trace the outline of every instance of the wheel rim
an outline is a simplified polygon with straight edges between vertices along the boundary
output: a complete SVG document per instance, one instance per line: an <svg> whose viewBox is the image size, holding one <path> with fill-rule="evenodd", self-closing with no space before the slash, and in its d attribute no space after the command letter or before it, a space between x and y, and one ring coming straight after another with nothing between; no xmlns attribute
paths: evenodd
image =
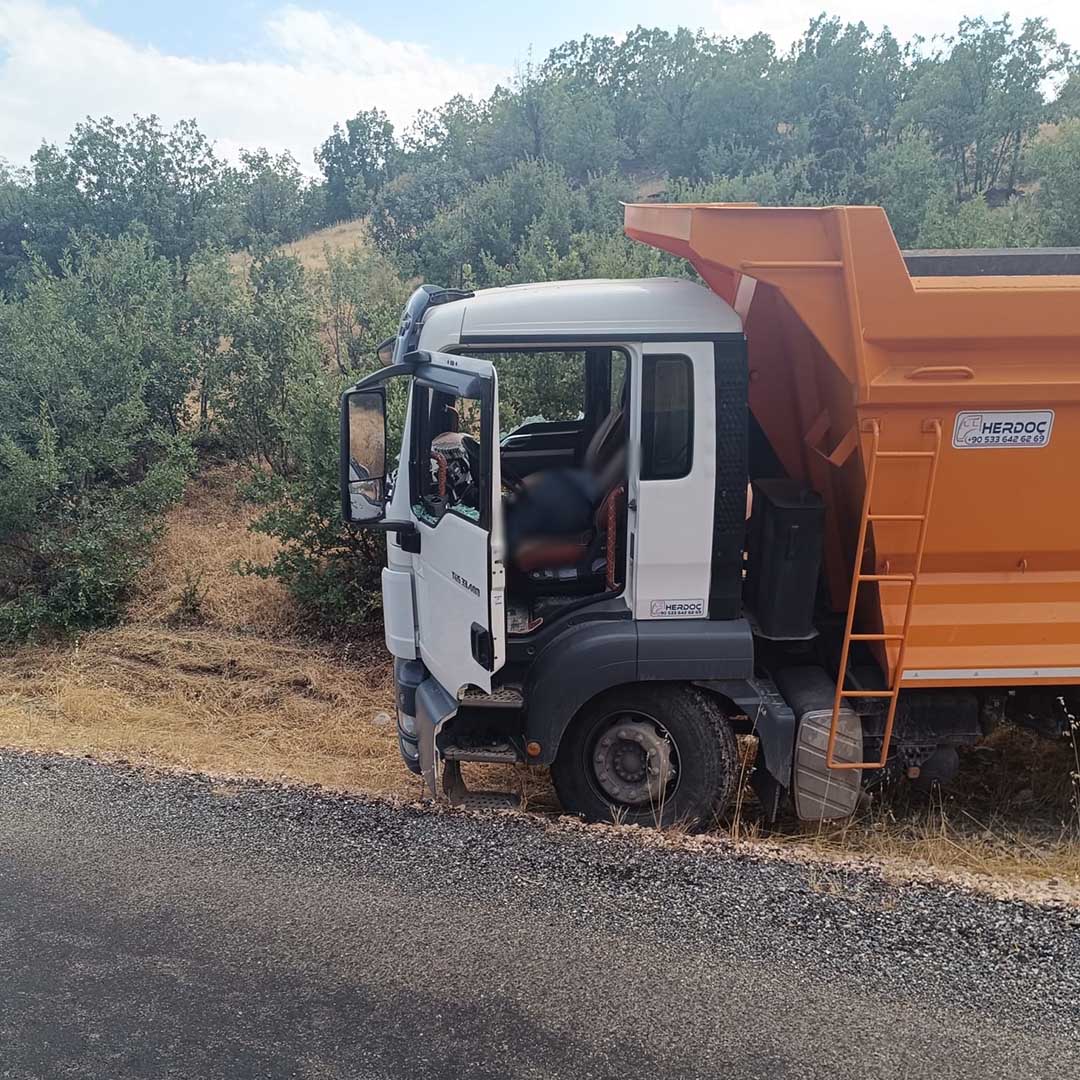
<svg viewBox="0 0 1080 1080"><path fill-rule="evenodd" d="M678 787L679 769L678 748L667 729L652 716L638 711L621 710L602 719L597 725L585 748L586 773L596 794L606 802L631 810L654 809L673 797Z"/></svg>

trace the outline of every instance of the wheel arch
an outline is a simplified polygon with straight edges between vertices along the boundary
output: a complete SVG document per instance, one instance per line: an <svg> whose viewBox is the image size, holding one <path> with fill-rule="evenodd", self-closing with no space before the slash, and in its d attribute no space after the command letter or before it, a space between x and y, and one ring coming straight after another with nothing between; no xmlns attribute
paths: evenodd
<svg viewBox="0 0 1080 1080"><path fill-rule="evenodd" d="M573 719L588 702L609 689L638 681L637 634L634 622L628 620L608 621L583 622L558 636L534 661L526 681L526 742L539 744L541 752L530 760L548 766L554 761L564 734Z"/></svg>
<svg viewBox="0 0 1080 1080"><path fill-rule="evenodd" d="M551 765L566 731L581 709L598 695L615 687L636 683L702 684L709 680L719 689L719 680L743 680L753 675L753 637L746 620L679 620L644 622L628 619L592 620L578 623L553 639L533 662L525 682L526 717L525 741L540 744L540 754L530 756L533 763Z"/></svg>

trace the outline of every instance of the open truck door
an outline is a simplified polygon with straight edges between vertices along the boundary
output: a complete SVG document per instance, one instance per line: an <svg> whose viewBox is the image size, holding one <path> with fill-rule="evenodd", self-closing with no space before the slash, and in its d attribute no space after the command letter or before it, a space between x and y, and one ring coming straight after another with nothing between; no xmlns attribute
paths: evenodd
<svg viewBox="0 0 1080 1080"><path fill-rule="evenodd" d="M414 553L415 613L419 653L429 673L454 701L466 685L490 692L492 674L504 665L505 652L503 537L497 375L490 361L441 353L413 352L405 363L376 373L345 394L342 411L342 512L346 520L359 526L397 533L406 549ZM395 520L387 520L386 403L385 382L395 374L412 375L411 399L397 481L408 495L408 514L398 491L393 499Z"/></svg>
<svg viewBox="0 0 1080 1080"><path fill-rule="evenodd" d="M414 561L416 610L420 656L431 675L454 697L468 684L490 693L493 673L502 667L505 659L505 583L497 376L488 360L431 352L415 369L412 390L409 457L410 468L411 516L416 522L420 556Z"/></svg>

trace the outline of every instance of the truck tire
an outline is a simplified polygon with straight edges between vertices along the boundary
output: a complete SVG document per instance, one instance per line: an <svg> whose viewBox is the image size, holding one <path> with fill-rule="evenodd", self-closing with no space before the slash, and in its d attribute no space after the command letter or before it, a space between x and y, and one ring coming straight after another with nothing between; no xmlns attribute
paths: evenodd
<svg viewBox="0 0 1080 1080"><path fill-rule="evenodd" d="M551 772L563 810L594 822L616 822L667 827L677 824L696 829L710 826L731 801L738 778L738 751L733 729L714 698L686 684L641 683L613 688L583 705L564 736Z"/></svg>

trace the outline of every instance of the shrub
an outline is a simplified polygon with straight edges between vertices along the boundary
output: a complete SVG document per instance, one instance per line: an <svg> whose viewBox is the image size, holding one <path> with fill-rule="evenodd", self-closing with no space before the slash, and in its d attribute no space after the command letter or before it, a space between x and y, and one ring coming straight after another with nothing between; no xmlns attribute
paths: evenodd
<svg viewBox="0 0 1080 1080"><path fill-rule="evenodd" d="M1080 117L1063 122L1057 129L1041 136L1032 149L1031 164L1041 178L1035 200L1042 213L1048 244L1068 246L1080 245ZM1080 80L1074 75L1074 80L1080 88Z"/></svg>
<svg viewBox="0 0 1080 1080"><path fill-rule="evenodd" d="M995 248L1037 246L1042 240L1041 224L1035 215L1029 201L1022 199L1012 199L1004 207L992 208L981 195L955 207L946 194L940 193L930 199L917 239L917 247L934 249Z"/></svg>
<svg viewBox="0 0 1080 1080"><path fill-rule="evenodd" d="M381 610L380 577L384 560L383 535L350 529L341 519L338 480L338 397L346 381L325 372L318 372L290 387L290 407L281 431L290 448L289 469L265 470L254 475L244 494L263 510L251 528L278 540L282 547L268 564L247 564L245 571L264 578L275 577L285 585L310 623L326 633L352 632L370 621Z"/></svg>
<svg viewBox="0 0 1080 1080"><path fill-rule="evenodd" d="M188 446L179 434L189 354L178 332L175 278L170 264L155 256L149 240L131 235L108 241L80 239L64 257L57 277L39 263L33 267L24 298L0 302L0 519L0 640L21 640L110 623L120 616L136 575L159 528L161 511L180 496L192 461Z"/></svg>

